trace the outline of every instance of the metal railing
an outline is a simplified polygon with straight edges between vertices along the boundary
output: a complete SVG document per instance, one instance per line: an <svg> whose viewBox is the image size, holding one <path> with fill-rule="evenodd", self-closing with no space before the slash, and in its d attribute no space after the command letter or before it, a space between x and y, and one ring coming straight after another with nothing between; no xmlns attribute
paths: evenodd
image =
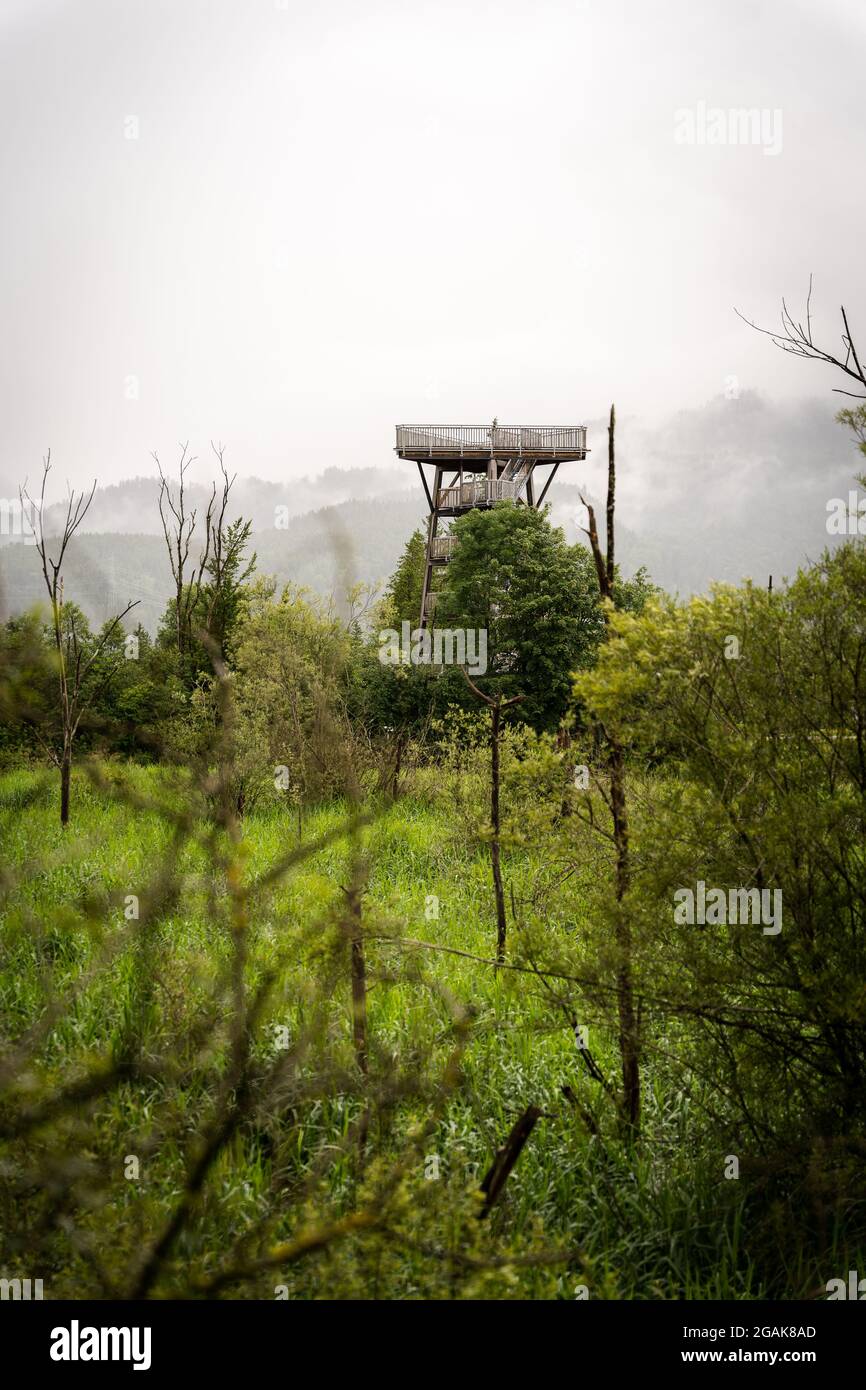
<svg viewBox="0 0 866 1390"><path fill-rule="evenodd" d="M527 479L523 478L514 480L490 480L484 479L450 487L440 488L437 498L437 510L449 510L481 506L504 500L517 500L525 488Z"/></svg>
<svg viewBox="0 0 866 1390"><path fill-rule="evenodd" d="M428 593L424 602L424 617L429 618L433 616L438 598L438 593Z"/></svg>
<svg viewBox="0 0 866 1390"><path fill-rule="evenodd" d="M430 545L430 556L431 560L448 560L453 554L457 545L457 537L450 535L444 535L432 538Z"/></svg>
<svg viewBox="0 0 866 1390"><path fill-rule="evenodd" d="M426 452L430 455L443 454L453 457L468 453L499 455L529 454L537 457L548 453L580 453L586 450L586 426L555 427L525 426L402 425L396 426L397 452Z"/></svg>

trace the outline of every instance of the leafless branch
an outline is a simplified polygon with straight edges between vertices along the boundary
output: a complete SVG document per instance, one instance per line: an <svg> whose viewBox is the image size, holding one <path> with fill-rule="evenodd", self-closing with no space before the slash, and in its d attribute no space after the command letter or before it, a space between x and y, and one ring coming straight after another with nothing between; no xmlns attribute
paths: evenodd
<svg viewBox="0 0 866 1390"><path fill-rule="evenodd" d="M843 359L816 343L813 335L811 309L812 279L810 275L806 304L806 323L794 320L783 297L781 312L781 327L777 331L763 328L736 309L737 315L750 327L770 338L779 349L792 355L823 362L836 368L864 389L856 391L846 391L841 388L833 388L834 392L858 399L866 399L866 376L851 332L845 307L840 305L843 327L841 339L845 354Z"/></svg>

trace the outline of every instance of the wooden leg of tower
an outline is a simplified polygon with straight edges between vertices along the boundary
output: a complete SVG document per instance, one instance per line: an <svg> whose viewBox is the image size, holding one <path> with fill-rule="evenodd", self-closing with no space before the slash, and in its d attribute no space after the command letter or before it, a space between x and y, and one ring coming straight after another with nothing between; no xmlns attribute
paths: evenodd
<svg viewBox="0 0 866 1390"><path fill-rule="evenodd" d="M535 506L533 480L533 473L531 468L527 477L526 492L527 505L533 509Z"/></svg>
<svg viewBox="0 0 866 1390"><path fill-rule="evenodd" d="M538 506L541 507L543 503L548 490L555 477L559 467L559 462L555 462L546 481L538 501Z"/></svg>
<svg viewBox="0 0 866 1390"><path fill-rule="evenodd" d="M434 485L434 507L429 517L427 542L425 558L425 570L422 591L420 621L420 628L427 628L427 600L432 588L433 563L432 558L432 543L437 533L439 514L438 510L442 477L442 469L437 467L435 472Z"/></svg>
<svg viewBox="0 0 866 1390"><path fill-rule="evenodd" d="M429 517L427 542L425 556L425 566L421 600L421 607L419 625L422 629L426 627L426 615L427 599L431 586L432 569L431 552L432 541L435 534L436 515L434 511Z"/></svg>

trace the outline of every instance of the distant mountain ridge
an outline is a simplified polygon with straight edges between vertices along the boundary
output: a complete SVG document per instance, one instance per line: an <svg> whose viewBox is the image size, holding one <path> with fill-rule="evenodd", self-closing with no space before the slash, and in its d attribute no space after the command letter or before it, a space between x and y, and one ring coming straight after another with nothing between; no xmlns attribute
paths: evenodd
<svg viewBox="0 0 866 1390"><path fill-rule="evenodd" d="M289 516L296 516L354 499L361 500L401 489L401 477L394 469L374 468L344 469L330 466L320 475L279 483L252 477L237 477L232 492L233 512L251 520L255 531L273 526L277 507L286 509ZM91 533L128 534L162 534L158 508L159 479L154 468L154 476L143 476L97 488L82 530ZM187 483L188 511L196 510L200 519L204 516L210 494L210 488L202 482ZM57 530L66 507L62 502L46 507L46 531ZM171 464L164 460L163 465L170 485L177 487ZM417 475L407 471L405 487L417 486ZM231 477L231 460L227 455L226 462Z"/></svg>
<svg viewBox="0 0 866 1390"><path fill-rule="evenodd" d="M662 587L685 594L706 589L713 579L737 583L747 575L764 584L771 573L778 583L833 542L826 532L827 500L846 496L860 463L852 443L834 420L832 403L812 400L785 407L746 392L737 399L716 399L700 409L681 412L654 430L626 417L617 426L618 561L627 575L643 564ZM414 468L402 475L393 468L331 469L316 477L281 483L237 477L231 513L252 519L259 571L339 599L354 581L382 582L390 575L412 530L426 524L426 502ZM67 591L97 623L136 597L141 602L130 617L154 631L170 594L171 580L157 505L158 479L140 478L98 489L85 525L69 547L66 566ZM600 421L589 429L592 451L586 465L564 465L548 493L552 519L572 541L584 540L581 492L604 497L607 435ZM0 615L5 617L43 601L42 581L34 548L0 541ZM203 516L208 490L199 483L190 488L190 502ZM57 525L58 506L47 511L47 531Z"/></svg>

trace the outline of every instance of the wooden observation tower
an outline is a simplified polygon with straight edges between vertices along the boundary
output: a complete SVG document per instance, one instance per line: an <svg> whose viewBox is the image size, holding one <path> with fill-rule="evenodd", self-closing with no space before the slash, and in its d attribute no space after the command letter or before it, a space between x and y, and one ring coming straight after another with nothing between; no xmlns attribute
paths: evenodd
<svg viewBox="0 0 866 1390"><path fill-rule="evenodd" d="M450 520L476 508L487 508L504 499L534 508L541 506L561 462L582 461L587 457L586 426L550 427L501 426L496 423L488 426L398 425L396 431L396 451L399 457L416 462L430 509L420 623L423 628L433 616L436 598L432 583L435 567L448 563L457 541L450 531ZM537 498L535 470L544 464L552 467ZM431 491L424 465L433 468Z"/></svg>

